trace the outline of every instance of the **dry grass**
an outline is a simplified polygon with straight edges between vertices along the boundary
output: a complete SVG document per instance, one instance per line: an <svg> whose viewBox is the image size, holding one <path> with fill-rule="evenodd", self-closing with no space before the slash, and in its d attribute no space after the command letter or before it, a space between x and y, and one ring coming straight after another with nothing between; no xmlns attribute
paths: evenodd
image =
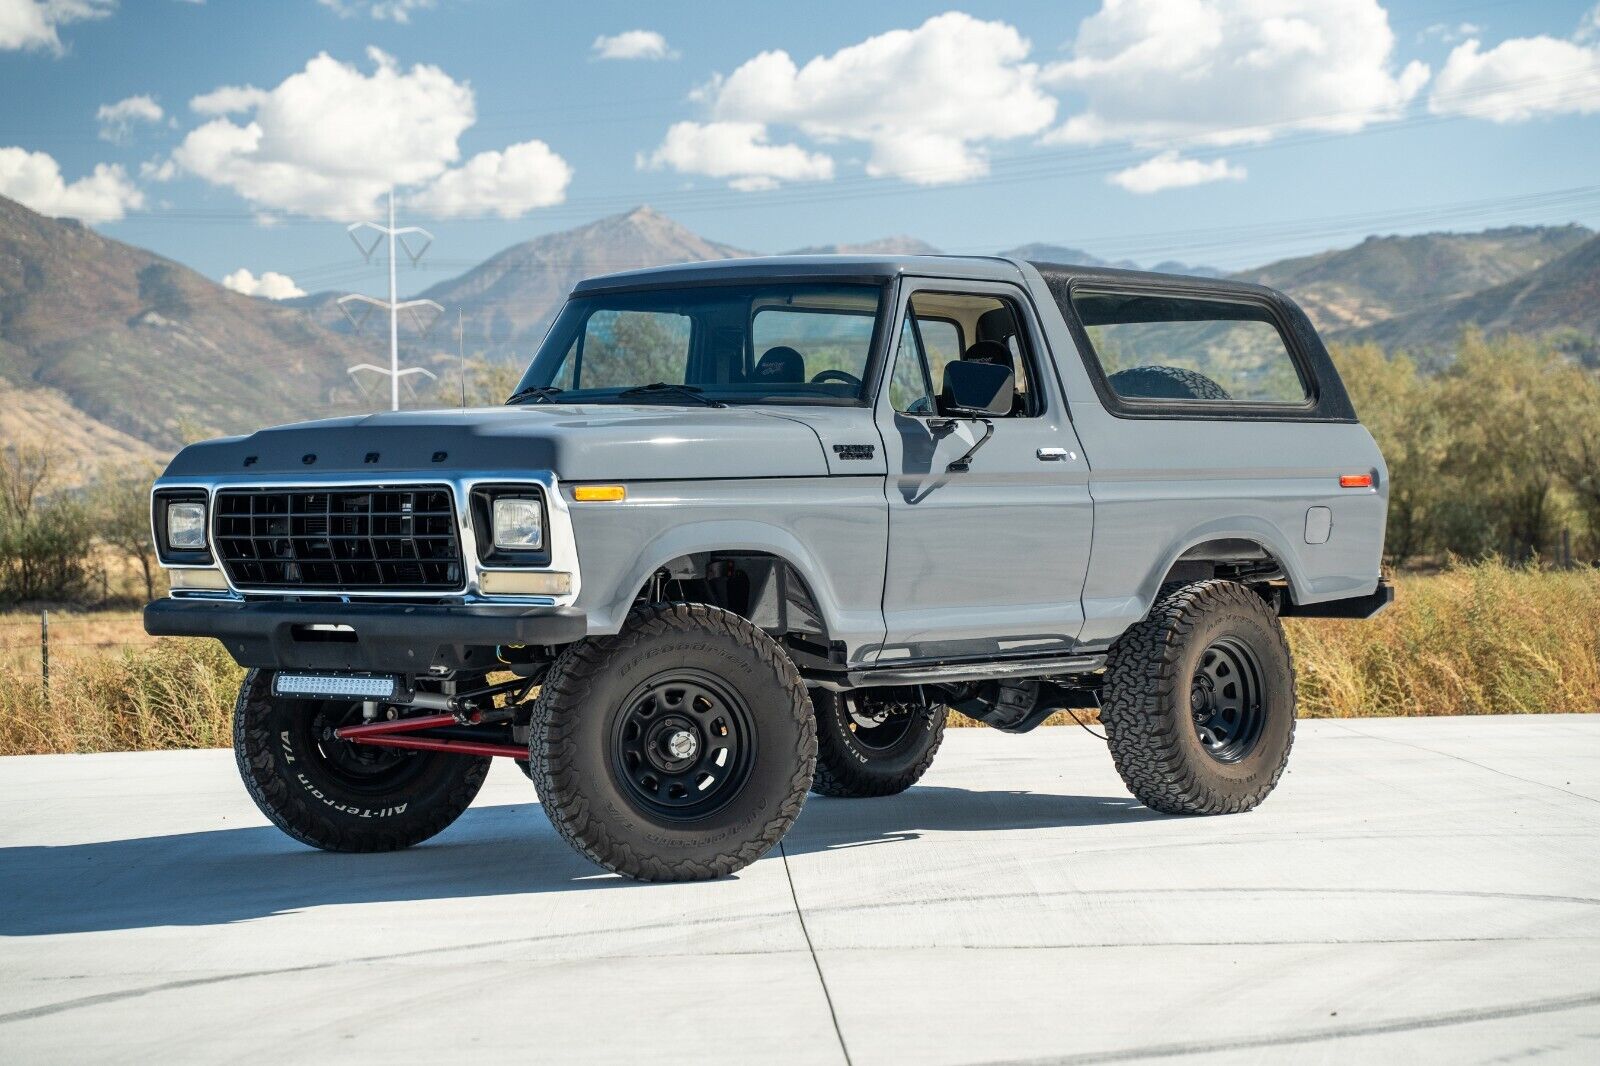
<svg viewBox="0 0 1600 1066"><path fill-rule="evenodd" d="M1600 711L1600 570L1540 571L1487 563L1451 567L1435 575L1399 577L1397 604L1372 621L1290 620L1287 625L1296 660L1302 717L1409 716Z"/></svg>
<svg viewBox="0 0 1600 1066"><path fill-rule="evenodd" d="M1399 602L1370 623L1293 619L1287 625L1297 661L1301 714L1317 717L1600 711L1600 570L1545 572L1485 563L1399 579ZM0 755L222 746L229 744L231 707L242 673L215 642L145 638L136 611L52 615L52 698L47 707L40 687L37 614L0 615ZM1071 717L1057 713L1048 724L1072 726ZM951 725L975 724L953 713ZM1093 712L1079 712L1084 721L1094 721Z"/></svg>
<svg viewBox="0 0 1600 1066"><path fill-rule="evenodd" d="M8 665L0 666L0 754L115 751L228 746L231 742L231 708L243 673L216 641L159 639L146 645L93 655L79 655L57 663L52 654L50 701L45 701L36 662L23 671Z"/></svg>

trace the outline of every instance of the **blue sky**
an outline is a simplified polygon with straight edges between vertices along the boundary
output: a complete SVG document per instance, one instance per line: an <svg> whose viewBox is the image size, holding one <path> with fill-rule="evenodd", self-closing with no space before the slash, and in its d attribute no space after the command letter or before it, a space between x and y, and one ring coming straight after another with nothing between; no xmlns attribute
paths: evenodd
<svg viewBox="0 0 1600 1066"><path fill-rule="evenodd" d="M0 0L0 191L52 214L99 216L100 230L248 287L270 270L307 290L368 286L370 276L342 233L391 178L401 185L403 219L428 225L437 239L422 268L404 275L412 290L442 279L515 242L649 202L709 238L762 251L910 233L949 251L989 251L1035 240L1148 263L1168 257L1235 268L1354 241L1369 232L1409 232L1529 222L1600 224L1600 16L1596 3L1434 0L1110 0L1015 4L531 4L500 0L276 0L272 4L222 0Z"/></svg>

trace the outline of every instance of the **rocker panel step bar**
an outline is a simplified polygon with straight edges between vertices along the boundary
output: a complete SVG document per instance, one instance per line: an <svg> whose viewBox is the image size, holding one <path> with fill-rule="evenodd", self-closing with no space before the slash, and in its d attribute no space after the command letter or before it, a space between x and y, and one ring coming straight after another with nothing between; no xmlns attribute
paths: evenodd
<svg viewBox="0 0 1600 1066"><path fill-rule="evenodd" d="M806 677L808 682L833 692L859 688L942 683L1091 673L1103 667L1107 658L1103 653L1022 660L974 661L860 668L839 674L813 674Z"/></svg>

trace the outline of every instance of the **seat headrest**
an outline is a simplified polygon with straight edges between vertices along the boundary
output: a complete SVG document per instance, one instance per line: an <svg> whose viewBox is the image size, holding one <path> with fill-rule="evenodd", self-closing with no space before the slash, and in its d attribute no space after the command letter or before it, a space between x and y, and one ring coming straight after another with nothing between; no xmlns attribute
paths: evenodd
<svg viewBox="0 0 1600 1066"><path fill-rule="evenodd" d="M1010 307L996 307L979 315L975 325L976 337L982 340L989 340L1003 343L1016 333L1015 317Z"/></svg>
<svg viewBox="0 0 1600 1066"><path fill-rule="evenodd" d="M1015 372L1015 359L1009 348L995 340L979 340L968 347L961 357L963 361L980 362L1004 367Z"/></svg>
<svg viewBox="0 0 1600 1066"><path fill-rule="evenodd" d="M776 384L796 384L806 382L804 357L796 349L786 346L775 346L767 350L760 358L751 376L751 381L756 382Z"/></svg>

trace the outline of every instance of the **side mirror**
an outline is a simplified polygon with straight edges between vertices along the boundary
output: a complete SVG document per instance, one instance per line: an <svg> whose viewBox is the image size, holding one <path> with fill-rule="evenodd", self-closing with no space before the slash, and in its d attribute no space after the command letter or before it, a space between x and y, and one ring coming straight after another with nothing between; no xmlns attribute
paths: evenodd
<svg viewBox="0 0 1600 1066"><path fill-rule="evenodd" d="M940 414L971 417L1004 416L1011 412L1015 394L1014 372L1007 367L967 360L954 360L946 364L943 374L943 385L939 406Z"/></svg>

